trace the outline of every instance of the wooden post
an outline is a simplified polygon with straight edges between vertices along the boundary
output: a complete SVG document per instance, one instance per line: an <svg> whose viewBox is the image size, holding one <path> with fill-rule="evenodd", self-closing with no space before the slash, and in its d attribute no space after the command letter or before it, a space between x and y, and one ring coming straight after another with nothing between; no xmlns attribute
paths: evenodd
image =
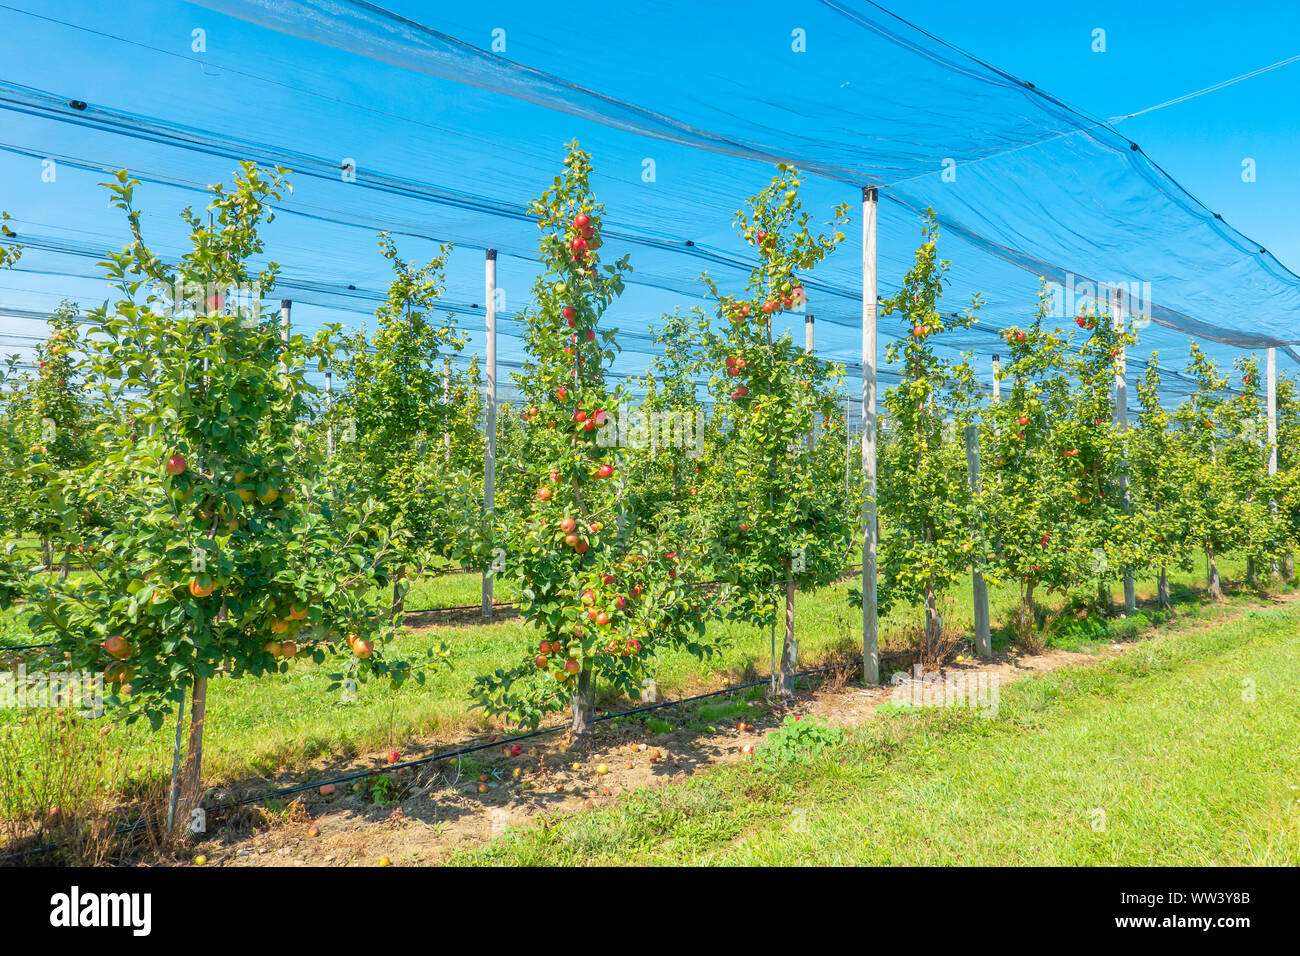
<svg viewBox="0 0 1300 956"><path fill-rule="evenodd" d="M1116 428L1123 433L1128 431L1128 422L1126 368L1126 348L1121 346L1116 360L1113 420ZM1112 322L1117 332L1123 334L1125 330L1123 291L1116 288L1111 296L1112 306ZM1125 567L1124 573L1125 614L1133 614L1136 609L1135 583L1131 567ZM1131 502L1127 472L1127 452L1121 464L1120 492L1125 513L1130 512ZM1127 442L1124 438L1125 450Z"/></svg>
<svg viewBox="0 0 1300 956"><path fill-rule="evenodd" d="M325 373L325 404L327 416L327 459L332 459L334 452L334 426L331 415L332 411L332 370L327 369Z"/></svg>
<svg viewBox="0 0 1300 956"><path fill-rule="evenodd" d="M495 505L496 423L497 416L496 323L496 249L487 249L485 263L486 296L485 300L486 328L485 393L486 429L485 456L484 493L485 520L492 521ZM490 620L492 616L493 592L493 572L491 566L484 569L482 587L482 612L484 619Z"/></svg>
<svg viewBox="0 0 1300 956"><path fill-rule="evenodd" d="M862 580L863 630L863 680L866 685L879 685L879 657L877 599L877 471L876 448L877 384L877 231L878 191L876 187L864 187L863 192L863 250L862 337L863 359L862 406L862 466L864 479Z"/></svg>
<svg viewBox="0 0 1300 956"><path fill-rule="evenodd" d="M987 587L980 569L977 564L972 564L975 637L977 656L987 659L992 657L990 618ZM968 475L970 487L973 494L978 495L982 489L980 465L978 427L971 423L964 428L965 447L968 466Z"/></svg>

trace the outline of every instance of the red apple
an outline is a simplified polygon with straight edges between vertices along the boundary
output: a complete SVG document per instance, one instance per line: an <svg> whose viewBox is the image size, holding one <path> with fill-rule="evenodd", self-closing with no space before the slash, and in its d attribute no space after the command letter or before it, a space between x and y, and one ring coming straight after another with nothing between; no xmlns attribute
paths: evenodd
<svg viewBox="0 0 1300 956"><path fill-rule="evenodd" d="M575 519L567 516L560 521L560 527L566 534L573 531L576 525Z"/></svg>
<svg viewBox="0 0 1300 956"><path fill-rule="evenodd" d="M105 651L115 658L124 659L130 655L133 649L131 643L121 635L112 635L103 644Z"/></svg>
<svg viewBox="0 0 1300 956"><path fill-rule="evenodd" d="M562 309L562 316L568 320L573 320L576 315L576 310L571 306L566 305Z"/></svg>
<svg viewBox="0 0 1300 956"><path fill-rule="evenodd" d="M393 764L399 762L401 758L399 752L393 751L387 755L386 759L389 764Z"/></svg>
<svg viewBox="0 0 1300 956"><path fill-rule="evenodd" d="M597 470L597 476L601 478L608 478L612 476L614 470L612 466L606 463L599 466Z"/></svg>
<svg viewBox="0 0 1300 956"><path fill-rule="evenodd" d="M175 476L184 473L187 469L187 462L183 455L176 453L171 456L167 461L165 465L165 471L170 475Z"/></svg>

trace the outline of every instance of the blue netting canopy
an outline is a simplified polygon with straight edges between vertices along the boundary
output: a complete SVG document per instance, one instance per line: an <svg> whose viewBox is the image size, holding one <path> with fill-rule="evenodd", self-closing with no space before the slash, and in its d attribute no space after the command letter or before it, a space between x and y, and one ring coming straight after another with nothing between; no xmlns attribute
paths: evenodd
<svg viewBox="0 0 1300 956"><path fill-rule="evenodd" d="M1129 376L1157 349L1171 398L1182 393L1189 335L1226 366L1244 349L1274 347L1299 362L1300 278L1181 188L1134 142L1044 91L946 44L867 0L797 0L766 11L666 0L585 11L580 22L522 0L456 6L395 0L384 7L348 0L221 0L162 6L129 0L109 6L53 1L0 6L7 67L0 75L0 169L7 183L29 184L0 195L26 253L0 291L5 344L21 346L42 336L41 319L64 296L92 305L105 297L95 263L127 240L126 225L96 184L121 167L140 179L145 231L162 255L179 255L186 238L176 212L246 159L289 168L294 189L265 233L268 255L283 266L279 295L293 300L295 327L363 323L382 299L390 275L373 233L389 229L409 260L453 242L445 303L472 337L468 353L483 352L484 249L499 249L498 284L504 292L502 362L508 372L523 357L517 316L535 274L536 230L525 205L551 182L572 139L593 155L595 193L607 206L604 235L608 255L630 254L635 271L630 289L605 319L620 330L620 373L639 376L659 351L649 331L673 308L711 307L700 273L739 291L755 254L731 229L732 216L784 160L809 173L800 197L818 221L846 201L855 217L864 187L879 188L879 293L889 296L911 263L925 209L934 208L942 228L940 252L953 263L947 303L958 311L978 292L986 302L979 324L951 342L987 361L999 348L998 329L1031 320L1043 280L1057 284L1060 323L1070 327L1074 307L1118 285L1143 321ZM819 354L861 374L862 246L856 220L847 241L806 283ZM883 340L905 333L900 316L880 320ZM787 313L777 324L802 336L803 313Z"/></svg>

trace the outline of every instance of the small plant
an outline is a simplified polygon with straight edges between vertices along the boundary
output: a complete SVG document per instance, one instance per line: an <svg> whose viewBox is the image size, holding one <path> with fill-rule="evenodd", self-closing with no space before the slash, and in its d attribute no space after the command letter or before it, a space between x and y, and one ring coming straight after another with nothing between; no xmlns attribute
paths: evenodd
<svg viewBox="0 0 1300 956"><path fill-rule="evenodd" d="M793 763L804 763L812 756L830 747L841 744L845 739L844 731L813 718L806 718L790 715L784 719L782 727L770 734L766 742L757 752L758 762L765 767L772 768Z"/></svg>

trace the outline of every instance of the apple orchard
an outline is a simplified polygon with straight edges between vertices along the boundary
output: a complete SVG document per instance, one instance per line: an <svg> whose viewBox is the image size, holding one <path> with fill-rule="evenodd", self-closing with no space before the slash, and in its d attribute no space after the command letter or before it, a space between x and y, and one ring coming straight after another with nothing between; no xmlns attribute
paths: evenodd
<svg viewBox="0 0 1300 956"><path fill-rule="evenodd" d="M1292 569L1289 555L1300 535L1300 464L1283 439L1269 445L1261 371L1250 358L1222 370L1193 345L1188 393L1175 408L1161 404L1159 356L1147 357L1128 420L1116 413L1116 377L1141 346L1139 329L1103 298L1058 328L1045 290L1039 310L1002 330L995 400L986 369L954 343L981 320L978 297L957 312L943 300L949 267L935 216L922 216L913 264L879 310L909 331L887 343L873 490L845 412L847 374L775 324L816 309L817 266L836 253L851 220L847 207L804 209L799 170L780 164L731 222L749 252L744 285L699 278L707 309L674 310L653 323L654 358L639 377L619 374L619 331L608 319L637 263L605 255L605 208L590 187L592 159L575 144L527 212L539 229L535 278L521 314L524 362L513 377L519 400L497 408L477 358L466 362L467 329L441 306L449 248L422 264L407 262L389 234L378 239L394 275L371 334L329 325L304 336L271 305L279 270L261 235L290 174L246 163L197 210L180 212L190 245L175 262L154 253L137 204L138 182L122 171L105 186L132 239L101 265L113 295L96 310L59 307L32 372L5 370L0 601L47 660L103 675L113 715L161 727L184 707L191 714L185 766L172 775L180 811L198 799L206 702L212 684L321 667L331 695L378 679L400 685L458 665L456 647L406 653L406 596L420 583L464 568L485 574L517 595L523 635L501 666L466 675L466 701L500 723L532 729L566 711L576 740L591 733L599 702L638 701L665 653L684 652L705 665L724 653L732 624L773 631L772 694L794 694L800 659L800 596L860 575L865 514L878 541L873 614L905 613L917 624L916 654L938 665L955 641L943 609L972 576L1017 594L1010 636L1032 650L1079 616L1111 616L1111 587L1125 580L1158 581L1158 601L1169 602L1168 572L1204 562L1212 595L1225 555L1246 559L1250 584ZM635 413L690 424L680 442L619 440ZM1277 435L1298 435L1300 398L1285 378L1277 386ZM256 305L215 293L184 301L172 289L258 288ZM336 371L340 387L325 397L307 369ZM0 246L0 268L20 261L21 245ZM491 501L483 491L489 445L495 466ZM843 606L861 616L862 588L855 584Z"/></svg>

